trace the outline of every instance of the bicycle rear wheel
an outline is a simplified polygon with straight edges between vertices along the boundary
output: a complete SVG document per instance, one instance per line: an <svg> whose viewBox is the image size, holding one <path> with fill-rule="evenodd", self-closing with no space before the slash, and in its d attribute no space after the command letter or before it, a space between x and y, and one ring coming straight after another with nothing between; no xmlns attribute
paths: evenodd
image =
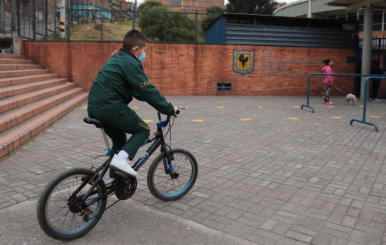
<svg viewBox="0 0 386 245"><path fill-rule="evenodd" d="M187 194L194 185L198 174L198 166L195 157L189 151L182 149L172 149L174 160L171 162L174 170L174 175L164 168L167 161L165 152L158 155L151 165L148 172L147 181L150 192L157 198L164 201L175 201Z"/></svg>
<svg viewBox="0 0 386 245"><path fill-rule="evenodd" d="M80 201L82 197L89 189L93 183L89 180L95 175L95 172L89 169L75 168L77 169L71 169L62 173L51 181L42 192L37 207L37 216L39 224L43 231L49 236L55 239L62 240L70 240L78 238L84 235L88 232L98 223L104 212L108 198L103 198L97 201L97 197L102 197L106 190L103 180L99 181L94 190L93 194L88 197L85 203L89 203L96 202L86 208ZM76 196L72 197L75 190L83 184L85 184Z"/></svg>

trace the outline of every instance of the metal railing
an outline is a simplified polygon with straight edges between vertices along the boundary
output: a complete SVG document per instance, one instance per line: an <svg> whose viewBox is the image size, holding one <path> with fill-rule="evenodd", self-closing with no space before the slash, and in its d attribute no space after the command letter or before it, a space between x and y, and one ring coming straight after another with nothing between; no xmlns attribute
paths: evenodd
<svg viewBox="0 0 386 245"><path fill-rule="evenodd" d="M378 127L376 124L369 122L366 121L366 116L368 93L368 81L371 79L386 79L386 76L377 76L369 74L328 74L330 76L344 76L349 77L347 76L356 77L367 77L365 83L365 88L363 102L363 116L362 120L357 119L353 119L349 122L351 126L355 120L355 122L363 123L369 125L371 125L375 127L375 131L378 132ZM312 109L312 112L315 113L315 108L311 106L310 105L310 93L311 77L314 76L325 76L326 74L324 73L310 73L308 77L307 98L307 104L303 104L301 107L302 110L305 107Z"/></svg>

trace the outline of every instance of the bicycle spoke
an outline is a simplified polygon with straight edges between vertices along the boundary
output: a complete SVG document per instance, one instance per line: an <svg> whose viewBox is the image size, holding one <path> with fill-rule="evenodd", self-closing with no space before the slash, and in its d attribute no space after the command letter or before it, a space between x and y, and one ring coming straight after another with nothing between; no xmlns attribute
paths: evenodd
<svg viewBox="0 0 386 245"><path fill-rule="evenodd" d="M75 190L84 183L81 179L81 176L71 176L58 183L54 190L49 198L46 210L46 216L49 222L52 227L60 232L73 233L77 233L82 226L82 230L83 229L88 222L83 221L83 215L80 215L80 213L72 213L68 204L70 196L72 196ZM94 217L98 213L94 213L97 208L99 204L98 197L102 194L98 185L96 188L97 193L90 196L86 199L86 203L97 201L89 207L88 206L88 211L83 210L79 210L79 212L83 212L83 214L91 215ZM77 199L72 200L73 205L78 205L77 203L80 199L90 188L82 188L77 195L73 197ZM65 196L69 196L68 198Z"/></svg>
<svg viewBox="0 0 386 245"><path fill-rule="evenodd" d="M170 195L179 192L185 188L189 183L193 170L191 160L187 157L185 155L176 153L174 156L174 160L172 161L174 173L179 175L176 179L172 179L171 174L165 174L164 161L166 159L162 159L158 164L155 171L154 177L154 182L156 187L159 192Z"/></svg>
<svg viewBox="0 0 386 245"><path fill-rule="evenodd" d="M66 216L61 218L64 219L62 221L58 228L60 229L63 223L66 219L70 211L71 210L68 210L65 215Z"/></svg>
<svg viewBox="0 0 386 245"><path fill-rule="evenodd" d="M49 211L53 212L53 214L54 214L66 208L68 208L68 206L62 206L64 207L60 207L52 210L53 209L49 210L46 211Z"/></svg>

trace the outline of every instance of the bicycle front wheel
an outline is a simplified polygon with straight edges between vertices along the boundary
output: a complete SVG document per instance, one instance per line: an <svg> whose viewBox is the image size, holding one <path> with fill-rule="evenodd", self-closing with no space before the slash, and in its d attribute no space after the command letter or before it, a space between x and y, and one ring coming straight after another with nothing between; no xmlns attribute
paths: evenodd
<svg viewBox="0 0 386 245"><path fill-rule="evenodd" d="M45 233L52 238L60 240L70 240L78 238L84 235L92 229L98 222L101 218L104 212L106 206L107 198L101 198L106 191L106 187L102 179L98 183L85 202L80 201L93 184L92 178L96 173L89 169L76 168L65 171L50 182L43 191L39 199L37 207L37 217L40 226ZM79 190L78 194L74 195L75 190Z"/></svg>
<svg viewBox="0 0 386 245"><path fill-rule="evenodd" d="M194 185L198 174L198 166L195 157L189 151L182 149L172 149L172 151L174 158L171 165L167 166L167 162L166 153L164 152L157 156L151 165L148 172L147 181L150 192L157 198L164 201L175 201L187 194ZM169 170L172 168L174 173Z"/></svg>

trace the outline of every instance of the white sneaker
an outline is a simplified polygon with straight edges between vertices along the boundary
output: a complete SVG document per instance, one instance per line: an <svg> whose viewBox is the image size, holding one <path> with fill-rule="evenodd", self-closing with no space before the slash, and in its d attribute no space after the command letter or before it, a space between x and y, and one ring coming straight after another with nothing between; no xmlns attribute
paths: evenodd
<svg viewBox="0 0 386 245"><path fill-rule="evenodd" d="M137 172L130 166L130 162L129 160L117 157L117 155L116 154L113 158L113 159L110 164L110 168L111 167L114 169L122 171L133 177L137 177Z"/></svg>
<svg viewBox="0 0 386 245"><path fill-rule="evenodd" d="M377 98L373 101L376 102L381 102L381 100Z"/></svg>

